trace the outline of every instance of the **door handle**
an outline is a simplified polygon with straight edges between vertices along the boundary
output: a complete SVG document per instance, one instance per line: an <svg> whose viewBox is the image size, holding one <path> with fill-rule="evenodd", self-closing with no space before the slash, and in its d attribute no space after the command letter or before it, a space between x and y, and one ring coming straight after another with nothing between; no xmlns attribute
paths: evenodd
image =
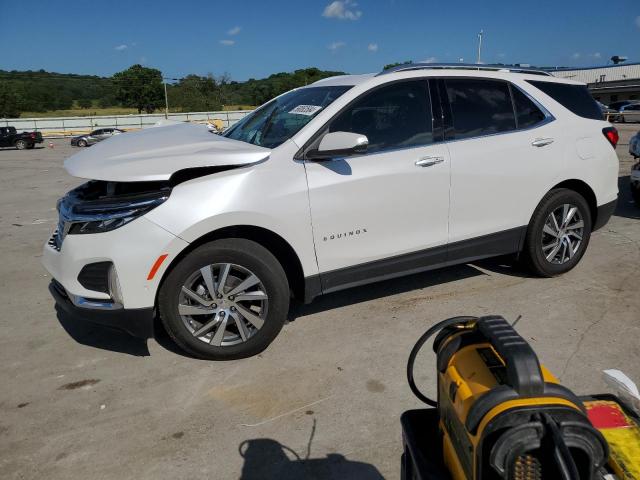
<svg viewBox="0 0 640 480"><path fill-rule="evenodd" d="M429 167L444 162L444 158L443 157L433 156L428 156L419 159L415 163L416 166L425 167Z"/></svg>
<svg viewBox="0 0 640 480"><path fill-rule="evenodd" d="M550 144L554 142L554 138L540 138L533 140L531 143L532 146L538 147L542 147Z"/></svg>

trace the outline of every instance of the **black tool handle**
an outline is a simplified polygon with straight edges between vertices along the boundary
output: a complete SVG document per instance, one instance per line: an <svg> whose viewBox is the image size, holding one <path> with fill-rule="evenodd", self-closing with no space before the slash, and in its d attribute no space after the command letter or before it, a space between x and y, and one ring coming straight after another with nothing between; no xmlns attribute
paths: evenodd
<svg viewBox="0 0 640 480"><path fill-rule="evenodd" d="M544 391L544 381L537 356L531 347L502 316L486 316L478 318L477 328L498 353L505 363L507 375L507 382L520 396L529 396L542 395Z"/></svg>

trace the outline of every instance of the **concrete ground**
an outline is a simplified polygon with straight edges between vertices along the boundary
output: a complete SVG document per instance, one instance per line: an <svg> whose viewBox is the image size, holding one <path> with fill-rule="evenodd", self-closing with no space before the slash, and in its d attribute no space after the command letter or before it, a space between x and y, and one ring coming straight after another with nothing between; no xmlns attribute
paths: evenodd
<svg viewBox="0 0 640 480"><path fill-rule="evenodd" d="M577 393L604 392L601 370L618 367L640 383L640 271L640 210L630 202L627 183L631 160L627 152L628 137L640 127L621 127L622 139L619 148L622 197L614 217L607 226L595 234L581 264L569 274L555 279L531 278L497 259L398 279L326 296L293 312L294 318L267 351L252 359L221 363L195 360L177 353L165 336L145 344L123 334L58 316L46 287L50 280L40 264L41 249L56 221L55 200L79 182L65 174L61 161L74 151L65 141L54 140L54 147L28 151L0 150L0 386L0 479L263 479L324 478L357 479L399 478L401 439L399 416L406 409L421 407L406 385L405 374L406 357L418 336L432 323L454 315L502 314L512 321L522 315L516 329L531 342L543 362ZM434 393L434 357L427 349L416 365L421 386Z"/></svg>

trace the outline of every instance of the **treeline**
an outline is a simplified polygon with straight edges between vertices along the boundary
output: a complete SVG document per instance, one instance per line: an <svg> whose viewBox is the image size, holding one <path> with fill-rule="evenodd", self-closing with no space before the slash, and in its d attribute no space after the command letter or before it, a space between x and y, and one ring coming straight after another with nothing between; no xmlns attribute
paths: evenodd
<svg viewBox="0 0 640 480"><path fill-rule="evenodd" d="M151 112L164 108L164 78L159 70L136 65L109 77L57 73L43 71L0 71L0 118L18 117L23 112L44 112L77 108L92 108L125 107L136 108L140 112ZM258 105L290 89L309 84L326 77L342 74L342 72L323 71L316 68L307 68L288 73L277 73L263 79L250 79L244 82L233 81L228 75L217 76L209 75L205 76L191 75L175 80L167 80L167 95L171 111L209 111L222 109L226 105Z"/></svg>
<svg viewBox="0 0 640 480"><path fill-rule="evenodd" d="M48 111L73 108L74 103L81 107L85 105L90 108L95 100L99 107L108 107L116 104L109 79L97 76L51 73L43 70L35 71L6 71L0 70L0 117L7 117L23 111Z"/></svg>

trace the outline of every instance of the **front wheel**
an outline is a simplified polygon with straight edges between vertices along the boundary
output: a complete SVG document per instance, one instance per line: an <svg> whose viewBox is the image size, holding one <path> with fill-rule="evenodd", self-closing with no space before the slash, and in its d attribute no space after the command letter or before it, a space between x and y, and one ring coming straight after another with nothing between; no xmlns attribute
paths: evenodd
<svg viewBox="0 0 640 480"><path fill-rule="evenodd" d="M77 142L78 147L86 147L87 145L87 141L82 139Z"/></svg>
<svg viewBox="0 0 640 480"><path fill-rule="evenodd" d="M171 271L161 286L158 297L158 305L161 320L170 337L183 349L196 357L213 360L228 360L249 357L261 352L272 342L280 331L286 320L289 306L289 287L286 275L280 263L268 250L255 242L243 239L221 239L202 245L185 256Z"/></svg>
<svg viewBox="0 0 640 480"><path fill-rule="evenodd" d="M548 193L542 200L535 211L528 228L522 253L523 259L527 265L535 274L545 277L550 277L562 274L574 268L582 257L589 243L592 225L591 214L589 207L584 197L572 190L566 189L556 189Z"/></svg>

